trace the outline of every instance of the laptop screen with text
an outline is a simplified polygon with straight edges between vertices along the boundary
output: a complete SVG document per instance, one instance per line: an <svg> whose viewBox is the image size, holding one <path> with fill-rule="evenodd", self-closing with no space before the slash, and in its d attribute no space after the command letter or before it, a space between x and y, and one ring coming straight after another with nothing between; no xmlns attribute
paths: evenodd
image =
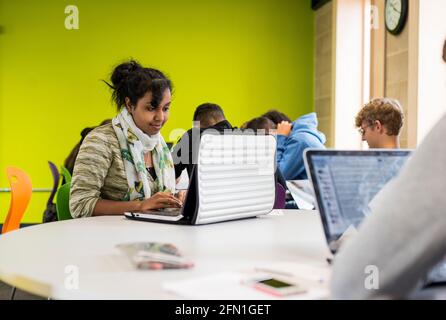
<svg viewBox="0 0 446 320"><path fill-rule="evenodd" d="M350 225L357 227L370 211L369 204L378 192L392 179L396 176L407 160L411 152L399 150L359 151L309 150L306 155L307 169L312 181L319 209L324 225L325 232L329 241L336 240L341 236Z"/></svg>

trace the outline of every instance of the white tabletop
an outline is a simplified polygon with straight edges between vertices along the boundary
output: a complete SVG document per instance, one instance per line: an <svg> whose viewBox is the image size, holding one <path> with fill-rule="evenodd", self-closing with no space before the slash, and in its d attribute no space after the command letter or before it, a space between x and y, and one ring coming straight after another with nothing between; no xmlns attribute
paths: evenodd
<svg viewBox="0 0 446 320"><path fill-rule="evenodd" d="M312 261L321 264L329 254L326 244L320 219L316 213L293 210L282 210L263 217L199 226L185 226L133 221L120 217L113 216L77 219L38 225L17 230L0 236L0 280L35 294L56 299L170 299L181 298L168 293L162 287L163 283L245 268L252 268L275 262L293 262ZM115 246L121 243L135 242L136 241L168 242L176 245L184 255L194 261L195 266L191 269L153 271L149 270L136 270L129 261ZM69 266L76 266L79 273L79 288L73 290L65 284L71 271Z"/></svg>

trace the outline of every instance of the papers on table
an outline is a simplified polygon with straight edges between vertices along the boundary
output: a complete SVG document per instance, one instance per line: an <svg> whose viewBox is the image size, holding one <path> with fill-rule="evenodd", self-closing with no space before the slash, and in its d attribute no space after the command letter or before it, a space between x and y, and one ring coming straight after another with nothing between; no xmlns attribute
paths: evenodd
<svg viewBox="0 0 446 320"><path fill-rule="evenodd" d="M328 266L311 266L302 264L290 263L275 263L275 264L260 266L252 270L227 272L217 273L188 279L179 281L165 282L162 287L167 291L177 295L182 298L204 300L231 300L286 299L290 299L294 300L299 299L325 299L329 297L328 282L329 274L329 270ZM246 285L246 281L258 275L268 275L272 277L287 277L307 288L306 292L283 297L277 297L267 293L257 290L250 286Z"/></svg>
<svg viewBox="0 0 446 320"><path fill-rule="evenodd" d="M314 196L314 192L311 184L309 180L296 180L292 181L286 181L287 186L289 190L299 209L306 210L311 210L315 209L315 204L316 204Z"/></svg>

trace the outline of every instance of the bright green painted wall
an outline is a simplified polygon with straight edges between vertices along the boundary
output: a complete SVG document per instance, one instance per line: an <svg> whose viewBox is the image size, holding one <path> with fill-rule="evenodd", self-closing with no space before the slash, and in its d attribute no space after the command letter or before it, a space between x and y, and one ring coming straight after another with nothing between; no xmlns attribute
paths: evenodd
<svg viewBox="0 0 446 320"><path fill-rule="evenodd" d="M235 125L241 125L245 121L273 107L279 108L293 117L313 110L313 13L310 8L310 0L192 0L146 1L78 0L70 1L0 0L0 24L3 28L0 43L0 188L9 187L5 175L5 166L12 165L21 167L31 175L34 187L46 188L52 185L47 159L61 164L79 138L80 131L114 115L108 89L99 79L107 78L113 66L129 57L137 58L142 64L162 69L171 77L175 87L171 116L163 131L165 138L173 128L190 128L193 111L198 104L208 101L220 104L225 110L228 119ZM24 218L24 222L39 222L48 194L34 193L30 207ZM77 5L80 12L80 30L69 30L64 29L64 7L69 4ZM4 220L9 203L9 195L0 194L0 223Z"/></svg>

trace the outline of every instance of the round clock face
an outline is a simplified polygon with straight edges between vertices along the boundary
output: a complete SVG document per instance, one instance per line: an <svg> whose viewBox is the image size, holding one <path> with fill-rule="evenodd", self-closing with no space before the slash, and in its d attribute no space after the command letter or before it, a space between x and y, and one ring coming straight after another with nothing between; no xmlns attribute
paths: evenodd
<svg viewBox="0 0 446 320"><path fill-rule="evenodd" d="M385 10L386 17L385 18L387 28L391 33L396 34L400 33L404 27L405 22L407 17L408 5L407 0L387 0Z"/></svg>

